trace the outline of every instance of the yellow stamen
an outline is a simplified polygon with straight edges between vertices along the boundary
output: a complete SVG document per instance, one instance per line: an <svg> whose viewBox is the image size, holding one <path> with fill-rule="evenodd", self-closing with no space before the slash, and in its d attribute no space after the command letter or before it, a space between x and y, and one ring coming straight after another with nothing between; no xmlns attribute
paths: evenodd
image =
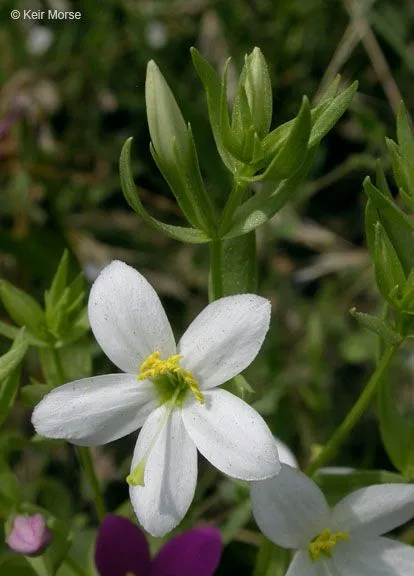
<svg viewBox="0 0 414 576"><path fill-rule="evenodd" d="M331 552L335 547L338 541L349 541L350 538L348 534L344 532L340 532L332 533L330 529L325 529L311 542L309 543L308 548L309 554L312 560L314 561L318 560L321 554L326 556L331 557Z"/></svg>
<svg viewBox="0 0 414 576"><path fill-rule="evenodd" d="M191 372L181 367L180 360L184 357L179 354L173 355L166 360L162 360L158 351L157 351L148 356L148 357L141 365L138 377L139 380L152 379L165 374L176 374L180 376L183 382L190 390L198 401L203 404L204 402L204 397L200 390L197 382Z"/></svg>

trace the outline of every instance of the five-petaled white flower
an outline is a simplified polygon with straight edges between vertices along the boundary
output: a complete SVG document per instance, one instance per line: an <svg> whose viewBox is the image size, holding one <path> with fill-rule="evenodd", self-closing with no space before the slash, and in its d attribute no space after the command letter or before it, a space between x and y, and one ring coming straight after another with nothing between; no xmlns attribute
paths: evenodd
<svg viewBox="0 0 414 576"><path fill-rule="evenodd" d="M297 550L286 576L412 576L414 572L414 547L380 536L409 521L414 515L414 485L398 484L375 485L357 490L346 497L331 509L319 487L307 475L283 463L280 473L272 479L251 483L251 493L254 517L261 531L273 542L283 547Z"/></svg>
<svg viewBox="0 0 414 576"><path fill-rule="evenodd" d="M146 530L154 536L161 536L171 530L182 520L192 502L197 480L197 448L213 465L226 474L243 480L259 480L278 474L280 467L276 444L264 420L246 403L236 396L217 387L243 371L255 358L264 340L270 321L270 303L264 298L249 294L226 297L209 304L191 324L177 345L167 318L157 294L143 276L122 262L114 261L103 270L92 287L88 305L89 320L96 339L107 356L124 373L86 378L60 386L45 397L34 410L32 421L37 432L45 437L66 439L74 444L92 446L114 441L142 427L134 452L130 474L128 479L132 504L138 518Z"/></svg>

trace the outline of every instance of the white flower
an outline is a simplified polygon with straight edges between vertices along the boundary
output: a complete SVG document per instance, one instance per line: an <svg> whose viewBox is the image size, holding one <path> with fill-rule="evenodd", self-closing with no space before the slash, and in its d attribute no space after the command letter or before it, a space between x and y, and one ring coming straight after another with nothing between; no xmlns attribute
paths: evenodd
<svg viewBox="0 0 414 576"><path fill-rule="evenodd" d="M281 471L276 477L250 484L254 517L261 531L273 542L283 547L297 550L286 576L412 576L414 572L414 548L396 541L379 536L409 521L414 515L414 485L398 484L375 485L355 491L338 503L334 508L330 509L322 492L312 480L298 470L282 463Z"/></svg>
<svg viewBox="0 0 414 576"><path fill-rule="evenodd" d="M74 444L92 446L114 441L142 427L134 452L129 482L131 501L138 518L146 530L154 536L161 536L174 528L184 517L193 499L197 478L197 448L213 465L226 474L244 480L260 480L277 474L280 468L276 444L265 422L250 406L234 395L217 387L243 371L257 355L269 326L270 303L262 297L248 294L223 298L207 306L192 323L176 346L172 331L158 296L148 282L136 271L122 262L113 262L102 271L92 287L88 304L89 320L96 339L108 357L124 373L87 378L63 385L46 396L34 410L32 421L37 432L45 437L66 439Z"/></svg>

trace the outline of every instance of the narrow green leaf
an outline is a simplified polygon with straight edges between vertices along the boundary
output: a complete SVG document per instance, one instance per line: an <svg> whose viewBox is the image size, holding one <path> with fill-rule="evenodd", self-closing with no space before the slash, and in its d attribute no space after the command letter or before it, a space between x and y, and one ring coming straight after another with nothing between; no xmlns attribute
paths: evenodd
<svg viewBox="0 0 414 576"><path fill-rule="evenodd" d="M54 306L56 306L62 296L62 295L67 283L68 268L69 260L69 254L67 248L64 251L51 285L50 290L45 293L45 299L46 319L48 318L48 314L51 314Z"/></svg>
<svg viewBox="0 0 414 576"><path fill-rule="evenodd" d="M386 197L392 200L392 194L389 188L388 184L382 164L381 160L377 158L376 163L376 184L380 192Z"/></svg>
<svg viewBox="0 0 414 576"><path fill-rule="evenodd" d="M19 332L9 351L7 353L0 357L0 384L16 369L22 360L27 350L28 346L27 337L26 339L25 330L23 327Z"/></svg>
<svg viewBox="0 0 414 576"><path fill-rule="evenodd" d="M15 340L19 333L20 329L14 326L1 321L0 322L0 335L12 340ZM26 329L26 338L29 345L39 347L47 347L48 343L35 337L30 331Z"/></svg>
<svg viewBox="0 0 414 576"><path fill-rule="evenodd" d="M139 194L135 186L131 168L130 149L131 151L132 138L129 138L125 143L122 149L120 159L120 172L122 189L126 200L133 210L142 217L145 222L160 232L176 240L189 243L206 243L210 241L206 234L194 228L188 228L169 225L161 222L151 216L144 208L139 197Z"/></svg>
<svg viewBox="0 0 414 576"><path fill-rule="evenodd" d="M329 100L333 100L336 96L338 91L341 79L341 75L337 74L330 84L327 87L322 94L320 100L319 99L319 104L321 104Z"/></svg>
<svg viewBox="0 0 414 576"><path fill-rule="evenodd" d="M350 313L361 325L375 333L380 336L383 341L389 344L396 344L402 341L404 339L401 335L394 331L390 324L384 320L378 317L369 314L357 312L355 308L350 309Z"/></svg>
<svg viewBox="0 0 414 576"><path fill-rule="evenodd" d="M249 233L272 218L285 204L293 195L302 181L305 179L311 165L315 151L314 149L308 151L305 160L299 170L290 178L283 181L275 186L273 185L266 186L255 195L241 205L237 210L234 216L232 225L225 235L225 239L233 238Z"/></svg>
<svg viewBox="0 0 414 576"><path fill-rule="evenodd" d="M374 263L376 276L378 287L383 296L393 304L396 305L396 298L395 291L397 287L401 289L404 287L406 280L405 274L396 252L381 223L377 222L375 226L375 234Z"/></svg>
<svg viewBox="0 0 414 576"><path fill-rule="evenodd" d="M5 308L12 319L20 326L27 326L31 332L42 339L45 333L45 316L43 311L37 302L29 295L11 284L5 280L0 280L0 294Z"/></svg>
<svg viewBox="0 0 414 576"><path fill-rule="evenodd" d="M320 115L312 127L312 129L309 141L309 147L311 147L318 143L332 128L338 121L345 112L349 105L358 87L358 82L355 82L343 92L333 99L329 106Z"/></svg>
<svg viewBox="0 0 414 576"><path fill-rule="evenodd" d="M400 261L407 276L414 265L414 240L413 236L414 224L400 208L396 205L394 201L383 194L373 185L369 177L364 180L364 191L377 211L378 217L398 255ZM371 207L368 215L370 218L370 226L366 223L366 232L369 246L373 253L373 243L372 241L374 232L372 226L373 212Z"/></svg>

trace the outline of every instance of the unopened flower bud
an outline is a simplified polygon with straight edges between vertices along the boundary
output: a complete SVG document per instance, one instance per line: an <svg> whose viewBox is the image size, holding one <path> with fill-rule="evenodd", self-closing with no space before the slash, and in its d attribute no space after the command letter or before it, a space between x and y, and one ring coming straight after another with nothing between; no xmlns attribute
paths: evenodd
<svg viewBox="0 0 414 576"><path fill-rule="evenodd" d="M265 59L260 49L256 47L246 59L246 76L244 85L254 126L259 137L262 138L268 133L270 127L272 116L272 90L270 77Z"/></svg>
<svg viewBox="0 0 414 576"><path fill-rule="evenodd" d="M45 549L51 541L52 535L46 524L45 518L40 514L36 514L32 516L21 515L14 518L11 532L6 540L9 547L14 551L20 554L31 556L40 555Z"/></svg>
<svg viewBox="0 0 414 576"><path fill-rule="evenodd" d="M172 92L158 67L154 61L150 61L147 66L146 85L146 101L147 115L150 134L153 146L160 162L169 169L173 168L175 171L177 162L174 147L176 146L178 151L184 158L188 155L189 149L189 139L187 126Z"/></svg>

